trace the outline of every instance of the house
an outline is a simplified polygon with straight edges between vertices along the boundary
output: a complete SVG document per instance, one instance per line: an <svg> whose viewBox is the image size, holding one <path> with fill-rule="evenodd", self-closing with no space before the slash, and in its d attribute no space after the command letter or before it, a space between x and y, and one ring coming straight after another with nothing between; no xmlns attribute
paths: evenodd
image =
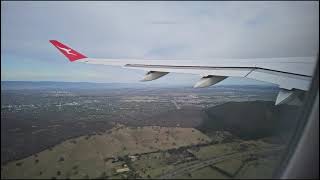
<svg viewBox="0 0 320 180"><path fill-rule="evenodd" d="M129 155L128 157L129 157L131 161L134 161L138 159L138 156Z"/></svg>
<svg viewBox="0 0 320 180"><path fill-rule="evenodd" d="M123 168L121 168L116 170L116 173L121 173L130 171L131 170L127 167Z"/></svg>

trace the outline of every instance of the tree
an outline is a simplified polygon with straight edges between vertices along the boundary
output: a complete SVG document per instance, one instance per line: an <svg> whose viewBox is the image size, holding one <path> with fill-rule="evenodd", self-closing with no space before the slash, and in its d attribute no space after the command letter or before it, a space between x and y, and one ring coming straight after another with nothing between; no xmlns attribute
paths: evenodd
<svg viewBox="0 0 320 180"><path fill-rule="evenodd" d="M15 164L17 165L15 166L20 166L24 163L21 162L19 162Z"/></svg>
<svg viewBox="0 0 320 180"><path fill-rule="evenodd" d="M64 161L64 157L60 157L59 160L59 162Z"/></svg>
<svg viewBox="0 0 320 180"><path fill-rule="evenodd" d="M108 177L106 173L107 172L102 172L102 173L99 178L100 179L107 179Z"/></svg>

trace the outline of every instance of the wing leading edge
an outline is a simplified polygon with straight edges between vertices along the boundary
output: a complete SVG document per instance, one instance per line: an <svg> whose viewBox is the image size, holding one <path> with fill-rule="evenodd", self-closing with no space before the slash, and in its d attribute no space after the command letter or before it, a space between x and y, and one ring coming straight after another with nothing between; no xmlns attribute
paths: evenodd
<svg viewBox="0 0 320 180"><path fill-rule="evenodd" d="M243 77L275 84L279 85L281 89L277 99L276 104L280 104L285 101L277 101L280 99L288 99L288 97L283 97L283 95L296 94L295 92L300 90L307 91L309 87L316 61L315 57L296 57L274 58L241 59L213 59L206 62L202 62L186 60L152 60L130 59L109 59L89 58L63 44L58 41L50 40L51 43L71 61L76 62L114 66L120 66L126 68L145 70L147 73L143 79L143 81L148 81L157 79L171 72L197 74L203 77L199 80L194 87L207 87L215 84L223 80L228 77ZM293 93L283 93L282 91L288 91Z"/></svg>

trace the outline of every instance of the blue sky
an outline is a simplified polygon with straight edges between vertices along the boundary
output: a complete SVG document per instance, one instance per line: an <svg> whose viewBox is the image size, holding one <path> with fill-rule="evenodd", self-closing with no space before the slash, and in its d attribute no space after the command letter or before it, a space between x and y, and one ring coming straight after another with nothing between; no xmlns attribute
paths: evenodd
<svg viewBox="0 0 320 180"><path fill-rule="evenodd" d="M319 2L313 2L208 2L70 2L1 2L1 80L65 81L107 82L136 83L144 76L144 71L68 62L47 40L56 39L91 57L114 58L175 59L193 59L199 61L208 61L212 58L251 58L301 56L317 56L319 40ZM196 75L178 74L169 74L149 84L182 84L192 86L200 77ZM260 82L237 78L231 78L221 82L221 84L255 84Z"/></svg>

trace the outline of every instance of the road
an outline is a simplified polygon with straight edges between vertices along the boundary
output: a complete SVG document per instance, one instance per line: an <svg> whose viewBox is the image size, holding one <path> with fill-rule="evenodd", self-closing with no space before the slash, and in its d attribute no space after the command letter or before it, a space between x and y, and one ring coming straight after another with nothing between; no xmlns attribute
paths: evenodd
<svg viewBox="0 0 320 180"><path fill-rule="evenodd" d="M179 105L177 104L175 100L172 100L172 102L175 106L177 110L181 109Z"/></svg>

